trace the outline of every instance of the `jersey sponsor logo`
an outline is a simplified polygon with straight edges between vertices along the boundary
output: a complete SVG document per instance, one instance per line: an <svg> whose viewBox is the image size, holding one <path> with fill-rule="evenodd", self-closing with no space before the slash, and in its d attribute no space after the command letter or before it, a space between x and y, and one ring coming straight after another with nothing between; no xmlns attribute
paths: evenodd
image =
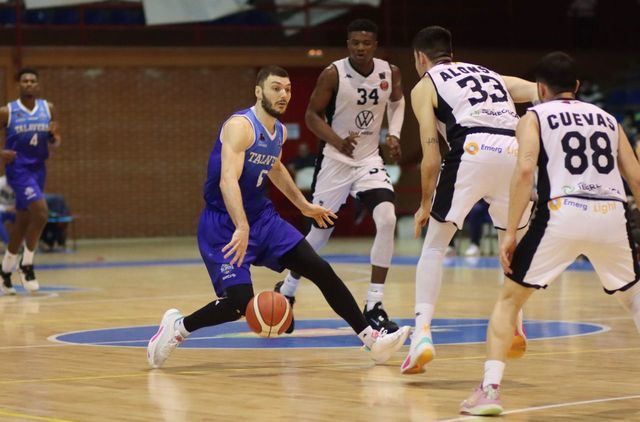
<svg viewBox="0 0 640 422"><path fill-rule="evenodd" d="M466 152L471 155L476 155L479 151L480 149L478 144L474 142L466 142L464 148L465 152Z"/></svg>
<svg viewBox="0 0 640 422"><path fill-rule="evenodd" d="M380 82L380 88L384 91L388 90L389 86L389 83L385 80L384 80Z"/></svg>
<svg viewBox="0 0 640 422"><path fill-rule="evenodd" d="M363 110L356 116L355 121L356 126L360 129L365 129L369 127L373 121L374 117L374 115L371 111L367 110Z"/></svg>
<svg viewBox="0 0 640 422"><path fill-rule="evenodd" d="M222 264L220 267L220 272L224 274L228 273L232 271L234 267L230 264Z"/></svg>
<svg viewBox="0 0 640 422"><path fill-rule="evenodd" d="M386 76L384 72L380 72L382 73L379 73L379 78L382 80L386 79Z"/></svg>
<svg viewBox="0 0 640 422"><path fill-rule="evenodd" d="M258 146L265 147L269 146L268 145L266 141L263 133L260 133L258 139L258 143L257 141Z"/></svg>
<svg viewBox="0 0 640 422"><path fill-rule="evenodd" d="M487 116L498 117L505 115L512 117L515 119L519 119L518 114L514 111L509 109L493 110L486 108L482 108L482 109L474 111L471 114L472 117L483 115Z"/></svg>
<svg viewBox="0 0 640 422"><path fill-rule="evenodd" d="M30 124L19 125L15 125L14 129L16 133L32 132L39 131L43 131L45 132L49 130L49 124L47 123L28 123Z"/></svg>
<svg viewBox="0 0 640 422"><path fill-rule="evenodd" d="M619 201L591 201L565 197L566 198L558 198L548 202L549 210L557 211L563 207L571 207L586 212L590 211L593 213L605 215L613 211L617 210L620 205Z"/></svg>
<svg viewBox="0 0 640 422"><path fill-rule="evenodd" d="M277 157L270 155L253 152L249 152L249 158L248 160L250 163L262 165L273 166L277 160Z"/></svg>

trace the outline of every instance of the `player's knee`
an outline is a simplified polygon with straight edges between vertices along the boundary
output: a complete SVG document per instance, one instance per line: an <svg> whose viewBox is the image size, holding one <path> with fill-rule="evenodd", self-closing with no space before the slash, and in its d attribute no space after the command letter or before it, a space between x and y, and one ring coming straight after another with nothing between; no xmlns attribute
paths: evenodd
<svg viewBox="0 0 640 422"><path fill-rule="evenodd" d="M46 224L46 223L48 219L48 210L45 206L44 208L40 207L32 211L30 217L34 220L41 224Z"/></svg>
<svg viewBox="0 0 640 422"><path fill-rule="evenodd" d="M242 284L238 285L229 287L226 291L226 296L228 301L231 306L235 309L242 315L244 315L246 310L247 305L251 299L254 295L253 289L251 284Z"/></svg>
<svg viewBox="0 0 640 422"><path fill-rule="evenodd" d="M318 228L312 226L312 227L309 233L306 237L306 239L313 249L317 251L321 249L328 241L333 231L333 227L324 229Z"/></svg>

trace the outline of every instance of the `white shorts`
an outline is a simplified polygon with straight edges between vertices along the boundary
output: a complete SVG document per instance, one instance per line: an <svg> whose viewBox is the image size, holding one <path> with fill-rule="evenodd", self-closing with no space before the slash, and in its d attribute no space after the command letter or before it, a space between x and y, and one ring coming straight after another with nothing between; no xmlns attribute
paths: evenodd
<svg viewBox="0 0 640 422"><path fill-rule="evenodd" d="M337 212L350 195L357 199L358 194L375 189L385 189L393 192L392 184L381 157L377 156L367 160L362 166L353 166L344 163L323 155L320 168L315 178L313 192L313 203Z"/></svg>
<svg viewBox="0 0 640 422"><path fill-rule="evenodd" d="M635 258L635 245L631 239L625 214L625 204L619 201L591 200L569 197L563 197L551 201L544 206L538 208L527 233L518 245L514 254L511 267L514 273L507 276L521 285L536 288L544 288L557 277L580 255L584 255L589 259L600 279L605 291L610 294L620 290L625 290L636 282L640 274Z"/></svg>
<svg viewBox="0 0 640 422"><path fill-rule="evenodd" d="M489 213L495 227L503 230L507 227L510 183L517 159L517 144L515 138L510 136L491 134L474 134L467 136L464 142L465 151L460 161L454 160L445 163L440 173L432 205L431 216L441 222L452 222L461 230L465 219L471 209L479 200L484 199L489 205ZM520 222L519 228L526 227L530 217L531 210L533 203L529 205Z"/></svg>

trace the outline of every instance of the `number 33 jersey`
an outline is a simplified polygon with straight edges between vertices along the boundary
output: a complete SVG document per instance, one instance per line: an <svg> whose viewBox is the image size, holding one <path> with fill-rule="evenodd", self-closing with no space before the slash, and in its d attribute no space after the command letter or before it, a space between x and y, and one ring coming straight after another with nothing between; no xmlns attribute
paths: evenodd
<svg viewBox="0 0 640 422"><path fill-rule="evenodd" d="M541 141L538 163L538 192L541 203L555 198L567 196L591 199L609 199L627 201L617 160L619 148L619 127L614 117L594 105L575 100L558 99L529 108L538 117Z"/></svg>
<svg viewBox="0 0 640 422"><path fill-rule="evenodd" d="M519 118L512 99L508 92L503 78L498 74L482 66L459 62L445 62L432 67L427 73L434 85L437 95L437 103L436 116L438 120L438 130L448 143L451 151L446 158L458 160L489 162L498 162L506 155L513 156L517 151L516 142L505 137L498 137L496 141L487 143L480 138L468 135L490 133L498 135L513 136Z"/></svg>
<svg viewBox="0 0 640 422"><path fill-rule="evenodd" d="M324 155L350 165L361 165L368 159L375 159L379 154L380 132L386 106L392 91L392 72L389 62L375 58L373 71L367 75L362 75L352 67L347 57L332 63L338 71L338 86L333 100L325 112L328 123L339 137L345 138L352 134L359 134L353 153L353 159L343 154L331 145L327 144L323 151Z"/></svg>

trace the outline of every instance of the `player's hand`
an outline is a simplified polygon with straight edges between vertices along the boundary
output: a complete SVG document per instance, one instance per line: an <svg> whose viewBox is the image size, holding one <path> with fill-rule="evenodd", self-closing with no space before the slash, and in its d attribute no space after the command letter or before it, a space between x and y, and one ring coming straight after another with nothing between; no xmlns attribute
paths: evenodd
<svg viewBox="0 0 640 422"><path fill-rule="evenodd" d="M229 264L233 265L237 263L237 267L241 266L245 257L248 245L249 237L249 228L242 228L236 228L233 234L230 242L222 248L222 252L226 253L224 256L225 259L233 255L233 257Z"/></svg>
<svg viewBox="0 0 640 422"><path fill-rule="evenodd" d="M400 139L395 136L387 134L385 138L385 143L389 146L391 159L396 162L400 161L401 155L401 148L399 140Z"/></svg>
<svg viewBox="0 0 640 422"><path fill-rule="evenodd" d="M505 232L504 236L500 245L500 262L503 268L505 274L512 274L511 263L512 258L516 247L516 238L514 233Z"/></svg>
<svg viewBox="0 0 640 422"><path fill-rule="evenodd" d="M2 149L4 150L0 150L0 160L1 160L5 163L10 163L14 161L17 155L16 151L7 149Z"/></svg>
<svg viewBox="0 0 640 422"><path fill-rule="evenodd" d="M334 221L338 217L330 210L318 205L308 203L305 208L301 209L301 213L305 216L313 219L320 228L327 228L334 225Z"/></svg>
<svg viewBox="0 0 640 422"><path fill-rule="evenodd" d="M338 145L334 145L340 152L346 155L351 158L353 158L353 153L354 149L357 144L357 139L360 135L357 133L352 133L341 141Z"/></svg>
<svg viewBox="0 0 640 422"><path fill-rule="evenodd" d="M49 141L52 145L52 146L56 147L60 146L61 142L61 136L58 123L54 121L52 121L49 125L49 132L50 136Z"/></svg>
<svg viewBox="0 0 640 422"><path fill-rule="evenodd" d="M415 238L419 238L422 232L422 228L426 225L429 218L430 210L421 206L414 215L414 234Z"/></svg>

